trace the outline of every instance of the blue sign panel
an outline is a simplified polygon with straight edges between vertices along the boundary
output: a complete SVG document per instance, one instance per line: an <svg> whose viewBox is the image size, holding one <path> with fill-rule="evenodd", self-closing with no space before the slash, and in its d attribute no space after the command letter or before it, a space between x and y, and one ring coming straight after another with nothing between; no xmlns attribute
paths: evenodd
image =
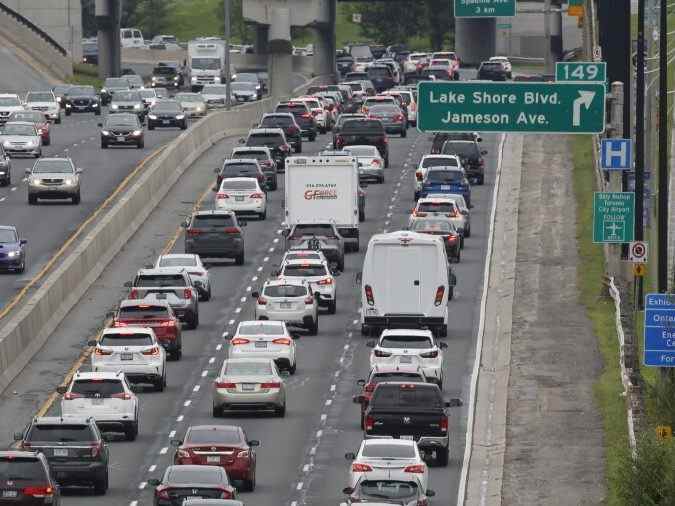
<svg viewBox="0 0 675 506"><path fill-rule="evenodd" d="M601 143L601 168L604 170L632 170L632 143L631 139L613 139L603 139Z"/></svg>
<svg viewBox="0 0 675 506"><path fill-rule="evenodd" d="M675 294L657 294L647 294L645 298L644 343L644 366L675 367Z"/></svg>

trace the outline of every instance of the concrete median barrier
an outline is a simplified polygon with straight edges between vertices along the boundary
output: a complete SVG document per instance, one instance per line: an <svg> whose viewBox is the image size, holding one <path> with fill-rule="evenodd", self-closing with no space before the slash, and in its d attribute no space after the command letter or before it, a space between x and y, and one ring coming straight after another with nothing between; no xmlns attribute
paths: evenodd
<svg viewBox="0 0 675 506"><path fill-rule="evenodd" d="M135 181L103 215L81 241L48 276L42 286L10 315L0 328L0 393L4 390L46 341L55 329L98 277L107 265L129 240L178 179L189 166L217 141L225 137L246 134L252 125L263 113L268 112L276 105L272 98L240 106L231 111L214 112L201 120L169 144L148 164ZM310 85L326 82L328 78L319 77L294 90L294 94L302 94Z"/></svg>

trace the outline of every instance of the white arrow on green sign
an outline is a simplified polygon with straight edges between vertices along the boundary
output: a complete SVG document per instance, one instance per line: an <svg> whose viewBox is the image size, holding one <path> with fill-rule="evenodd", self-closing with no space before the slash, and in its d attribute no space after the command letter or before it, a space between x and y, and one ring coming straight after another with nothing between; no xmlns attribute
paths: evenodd
<svg viewBox="0 0 675 506"><path fill-rule="evenodd" d="M426 132L478 131L489 132L576 133L602 133L605 125L605 86L601 83L481 82L423 81L418 83L418 130Z"/></svg>

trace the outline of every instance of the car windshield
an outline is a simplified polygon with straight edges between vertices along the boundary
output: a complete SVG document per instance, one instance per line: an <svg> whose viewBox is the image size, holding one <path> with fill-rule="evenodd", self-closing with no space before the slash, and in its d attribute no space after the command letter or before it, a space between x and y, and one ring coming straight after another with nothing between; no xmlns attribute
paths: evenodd
<svg viewBox="0 0 675 506"><path fill-rule="evenodd" d="M442 398L439 390L424 384L414 383L410 384L394 385L384 383L379 385L375 390L371 404L379 406L377 408L388 407L418 407L421 409L434 409L443 408Z"/></svg>
<svg viewBox="0 0 675 506"><path fill-rule="evenodd" d="M7 243L11 243L18 242L18 239L16 234L14 230L8 229L0 229L0 243L6 244Z"/></svg>
<svg viewBox="0 0 675 506"><path fill-rule="evenodd" d="M382 480L366 480L359 484L358 492L360 497L369 496L374 498L395 499L403 499L416 496L418 492L418 486L413 482L409 482Z"/></svg>
<svg viewBox="0 0 675 506"><path fill-rule="evenodd" d="M136 127L140 128L140 124L135 116L130 116L124 115L114 114L107 117L103 128L108 129L118 127Z"/></svg>
<svg viewBox="0 0 675 506"><path fill-rule="evenodd" d="M308 112L306 107L304 103L300 104L281 104L276 107L276 112L289 112L295 115L304 114Z"/></svg>
<svg viewBox="0 0 675 506"><path fill-rule="evenodd" d="M104 83L104 88L128 88L129 84L128 80L125 78L107 78Z"/></svg>
<svg viewBox="0 0 675 506"><path fill-rule="evenodd" d="M284 127L292 125L295 123L293 119L289 117L285 116L268 116L263 118L261 125L263 127L269 128Z"/></svg>
<svg viewBox="0 0 675 506"><path fill-rule="evenodd" d="M74 381L71 389L71 393L90 398L97 397L111 397L112 395L124 393L124 388L120 379L83 379Z"/></svg>
<svg viewBox="0 0 675 506"><path fill-rule="evenodd" d="M326 266L323 264L306 265L302 264L292 264L290 265L286 265L283 270L283 276L294 277L301 277L324 276L328 274L326 270Z"/></svg>
<svg viewBox="0 0 675 506"><path fill-rule="evenodd" d="M343 132L355 131L368 130L372 130L384 134L384 130L381 122L377 120L356 119L358 120L349 120L344 122L341 128Z"/></svg>
<svg viewBox="0 0 675 506"><path fill-rule="evenodd" d="M293 285L273 285L265 287L264 291L264 295L271 297L303 297L307 295L307 289L305 286Z"/></svg>
<svg viewBox="0 0 675 506"><path fill-rule="evenodd" d="M199 95L193 94L178 94L174 97L180 102L203 102L203 98Z"/></svg>
<svg viewBox="0 0 675 506"><path fill-rule="evenodd" d="M411 230L419 233L423 233L439 235L445 235L455 231L453 225L446 221L442 220L414 220L411 226ZM436 209L432 209L424 212L443 212Z"/></svg>
<svg viewBox="0 0 675 506"><path fill-rule="evenodd" d="M117 102L137 102L141 100L141 98L138 92L120 91L114 93L113 100Z"/></svg>
<svg viewBox="0 0 675 506"><path fill-rule="evenodd" d="M375 383L392 381L415 382L420 382L425 383L424 378L418 373L392 372L387 373L377 373L370 379L370 383Z"/></svg>
<svg viewBox="0 0 675 506"><path fill-rule="evenodd" d="M202 94L207 95L227 96L227 88L224 86L207 86L209 87L204 87L202 91Z"/></svg>
<svg viewBox="0 0 675 506"><path fill-rule="evenodd" d="M7 123L2 130L2 134L7 136L11 135L18 136L36 136L37 134L34 125L24 125Z"/></svg>
<svg viewBox="0 0 675 506"><path fill-rule="evenodd" d="M241 437L239 431L235 429L191 429L189 430L184 443L193 444L203 444L207 445L212 444L223 445L234 444L238 444L242 443Z"/></svg>
<svg viewBox="0 0 675 506"><path fill-rule="evenodd" d="M170 267L189 266L187 267L197 266L196 258L189 256L184 256L182 257L164 257L160 258L159 265L161 267Z"/></svg>
<svg viewBox="0 0 675 506"><path fill-rule="evenodd" d="M344 150L347 151L352 155L356 157L379 157L379 151L373 146L350 146Z"/></svg>
<svg viewBox="0 0 675 506"><path fill-rule="evenodd" d="M54 102L54 96L49 92L29 92L26 96L26 102Z"/></svg>
<svg viewBox="0 0 675 506"><path fill-rule="evenodd" d="M453 202L445 202L428 202L420 203L417 208L418 213L419 212L450 213L456 210ZM440 226L442 225L435 225L431 222L427 222L426 225L427 227ZM438 230L450 230L442 228ZM442 221L440 223L447 223ZM419 228L422 230L425 228Z"/></svg>
<svg viewBox="0 0 675 506"><path fill-rule="evenodd" d="M29 430L25 438L26 441L45 442L91 442L97 439L88 425L84 424L35 424Z"/></svg>
<svg viewBox="0 0 675 506"><path fill-rule="evenodd" d="M249 136L247 140L247 146L265 146L276 147L284 144L284 140L282 136L276 133L264 134L254 134Z"/></svg>
<svg viewBox="0 0 675 506"><path fill-rule="evenodd" d="M488 63L485 63L481 64L481 70L502 70L503 68L503 63L499 62L492 62Z"/></svg>
<svg viewBox="0 0 675 506"><path fill-rule="evenodd" d="M434 76L439 79L447 79L448 77L447 71L443 69L426 69L423 71L423 75L428 77L429 76Z"/></svg>
<svg viewBox="0 0 675 506"><path fill-rule="evenodd" d="M99 341L100 346L112 347L125 346L149 346L153 344L153 338L146 332L126 332L124 333L116 333L104 334Z"/></svg>
<svg viewBox="0 0 675 506"><path fill-rule="evenodd" d="M238 376L272 375L272 368L269 362L227 362L224 373L227 375Z"/></svg>
<svg viewBox="0 0 675 506"><path fill-rule="evenodd" d="M188 286L187 282L182 274L140 274L135 281L134 286L149 287L165 287Z"/></svg>
<svg viewBox="0 0 675 506"><path fill-rule="evenodd" d="M337 127L338 126L343 126L344 123L349 120L362 119L366 119L365 115L357 114L344 114L339 116L336 122Z"/></svg>
<svg viewBox="0 0 675 506"><path fill-rule="evenodd" d="M54 173L73 174L73 168L68 160L45 160L43 159L38 161L32 169L32 173Z"/></svg>
<svg viewBox="0 0 675 506"><path fill-rule="evenodd" d="M179 104L175 102L159 102L153 107L152 111L158 112L169 113L178 113L183 112Z"/></svg>
<svg viewBox="0 0 675 506"><path fill-rule="evenodd" d="M294 228L291 238L301 238L304 236L318 236L330 238L336 238L332 225L299 225Z"/></svg>
<svg viewBox="0 0 675 506"><path fill-rule="evenodd" d="M144 90L139 90L139 95L143 98L155 98L156 96L155 91L152 89L142 89Z"/></svg>
<svg viewBox="0 0 675 506"><path fill-rule="evenodd" d="M220 60L217 58L192 58L191 63L191 68L199 70L216 70L220 69Z"/></svg>
<svg viewBox="0 0 675 506"><path fill-rule="evenodd" d="M9 481L44 481L46 478L46 471L43 465L37 457L17 457L12 455L10 456L0 456L0 481L4 482Z"/></svg>
<svg viewBox="0 0 675 506"><path fill-rule="evenodd" d="M94 96L96 93L94 87L90 86L73 86L68 89L67 93L68 95L87 96Z"/></svg>
<svg viewBox="0 0 675 506"><path fill-rule="evenodd" d="M237 334L240 335L267 335L276 336L285 334L283 326L279 324L267 323L262 323L260 324L242 324L239 328Z"/></svg>
<svg viewBox="0 0 675 506"><path fill-rule="evenodd" d="M461 182L464 177L463 173L458 170L432 170L427 173L426 182L431 184L438 183L442 184L447 183Z"/></svg>
<svg viewBox="0 0 675 506"><path fill-rule="evenodd" d="M257 190L256 180L253 179L249 180L238 180L224 179L221 186L221 191L228 191Z"/></svg>
<svg viewBox="0 0 675 506"><path fill-rule="evenodd" d="M385 444L366 444L361 452L361 456L371 458L400 459L411 459L416 457L414 449L411 445Z"/></svg>
<svg viewBox="0 0 675 506"><path fill-rule="evenodd" d="M167 66L163 65L164 66L159 66L154 68L152 72L154 76L155 75L159 75L168 76L175 75L177 72L176 68L174 67Z"/></svg>
<svg viewBox="0 0 675 506"><path fill-rule="evenodd" d="M168 474L167 479L167 483L188 484L192 483L209 484L226 484L225 473L222 472L219 467L211 466L200 466L197 468L182 466L173 466Z"/></svg>
<svg viewBox="0 0 675 506"><path fill-rule="evenodd" d="M479 157L479 153L477 145L473 142L459 142L447 141L443 146L442 154L453 154L457 155L461 157L471 158L475 158Z"/></svg>
<svg viewBox="0 0 675 506"><path fill-rule="evenodd" d="M169 319L169 311L167 307L141 304L143 305L121 307L119 310L119 320L132 319Z"/></svg>
<svg viewBox="0 0 675 506"><path fill-rule="evenodd" d="M192 224L192 228L198 229L203 228L223 228L235 226L235 222L231 215L196 215L193 219Z"/></svg>
<svg viewBox="0 0 675 506"><path fill-rule="evenodd" d="M266 151L243 151L234 150L232 154L232 158L251 158L262 161L269 160L271 159Z"/></svg>
<svg viewBox="0 0 675 506"><path fill-rule="evenodd" d="M379 344L379 347L386 348L397 348L420 349L432 348L432 342L428 336L420 335L386 335L388 336L383 336Z"/></svg>
<svg viewBox="0 0 675 506"><path fill-rule="evenodd" d="M11 114L11 119L17 121L25 121L37 123L42 123L46 122L46 118L42 113L35 111L18 111Z"/></svg>
<svg viewBox="0 0 675 506"><path fill-rule="evenodd" d="M427 157L422 160L422 165L421 163L422 168L426 168L436 166L450 166L459 167L459 162L456 158L438 157Z"/></svg>
<svg viewBox="0 0 675 506"><path fill-rule="evenodd" d="M257 166L252 163L225 163L223 170L223 174L236 174L243 173L247 174L252 173L254 174L257 173Z"/></svg>
<svg viewBox="0 0 675 506"><path fill-rule="evenodd" d="M257 75L252 73L240 73L235 76L234 79L233 83L240 82L252 82L256 84L257 84L259 80Z"/></svg>

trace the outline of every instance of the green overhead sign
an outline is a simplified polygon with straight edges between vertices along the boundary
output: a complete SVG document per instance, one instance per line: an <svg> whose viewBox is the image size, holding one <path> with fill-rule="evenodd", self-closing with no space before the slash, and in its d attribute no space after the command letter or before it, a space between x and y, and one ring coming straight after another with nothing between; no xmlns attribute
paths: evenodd
<svg viewBox="0 0 675 506"><path fill-rule="evenodd" d="M626 243L634 240L635 204L635 192L594 192L593 223L593 243Z"/></svg>
<svg viewBox="0 0 675 506"><path fill-rule="evenodd" d="M488 132L575 133L599 133L604 130L605 118L605 85L600 83L481 82L422 81L418 83L418 130L427 132L479 131Z"/></svg>
<svg viewBox="0 0 675 506"><path fill-rule="evenodd" d="M454 15L456 18L479 17L507 17L516 16L516 0L454 0Z"/></svg>

